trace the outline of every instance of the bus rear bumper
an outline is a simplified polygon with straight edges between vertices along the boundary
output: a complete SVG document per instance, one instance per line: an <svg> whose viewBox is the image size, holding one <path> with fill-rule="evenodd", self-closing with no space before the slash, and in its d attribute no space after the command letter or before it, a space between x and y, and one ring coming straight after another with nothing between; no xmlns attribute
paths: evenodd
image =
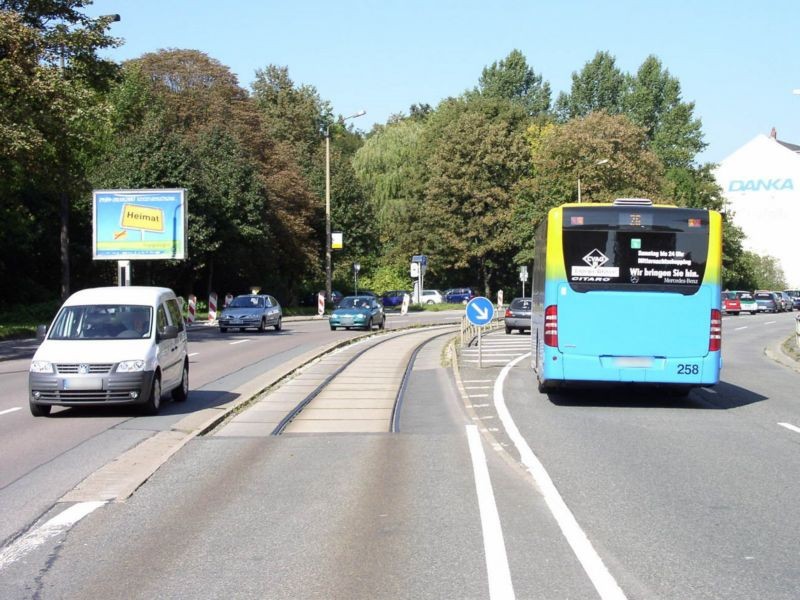
<svg viewBox="0 0 800 600"><path fill-rule="evenodd" d="M588 356L554 352L549 356L545 356L543 379L547 382L598 382L623 383L664 384L693 387L714 385L718 383L721 365L719 352L712 352L704 357L680 358L604 356Z"/></svg>

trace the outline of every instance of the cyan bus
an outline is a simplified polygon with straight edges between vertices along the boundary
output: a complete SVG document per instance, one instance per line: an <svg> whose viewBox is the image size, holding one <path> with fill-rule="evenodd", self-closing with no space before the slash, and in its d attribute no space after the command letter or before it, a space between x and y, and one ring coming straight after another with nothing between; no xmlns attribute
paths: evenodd
<svg viewBox="0 0 800 600"><path fill-rule="evenodd" d="M604 383L664 384L684 394L694 387L718 384L721 365L721 289L722 219L717 211L654 205L649 200L621 199L611 204L566 204L551 210L536 231L532 300L532 365L542 392L568 384L588 386Z"/></svg>

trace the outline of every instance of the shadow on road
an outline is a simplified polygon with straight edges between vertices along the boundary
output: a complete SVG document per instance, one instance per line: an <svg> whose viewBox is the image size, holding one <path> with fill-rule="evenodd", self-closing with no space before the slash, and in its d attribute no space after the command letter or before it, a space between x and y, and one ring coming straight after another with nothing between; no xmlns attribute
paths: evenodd
<svg viewBox="0 0 800 600"><path fill-rule="evenodd" d="M729 383L721 382L713 388L695 388L686 397L667 389L659 387L643 387L631 385L623 385L598 389L582 389L560 390L548 393L549 400L556 406L595 406L629 408L631 407L704 410L725 410L749 405L769 398L747 389Z"/></svg>

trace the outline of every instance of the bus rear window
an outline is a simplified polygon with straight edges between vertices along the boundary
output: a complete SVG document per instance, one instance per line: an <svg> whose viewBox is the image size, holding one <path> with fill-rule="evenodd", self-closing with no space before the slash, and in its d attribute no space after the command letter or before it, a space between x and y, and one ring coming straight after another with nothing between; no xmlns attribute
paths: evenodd
<svg viewBox="0 0 800 600"><path fill-rule="evenodd" d="M693 294L698 290L705 273L709 236L708 211L691 209L664 210L653 207L570 207L563 210L563 251L568 282L575 291L611 290L628 291L660 291Z"/></svg>

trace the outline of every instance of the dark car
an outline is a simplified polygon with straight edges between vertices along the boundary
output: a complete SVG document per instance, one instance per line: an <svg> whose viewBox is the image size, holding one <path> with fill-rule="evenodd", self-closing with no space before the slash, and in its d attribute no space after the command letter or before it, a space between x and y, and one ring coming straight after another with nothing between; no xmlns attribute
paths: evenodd
<svg viewBox="0 0 800 600"><path fill-rule="evenodd" d="M789 295L792 299L792 305L794 310L800 310L800 290L784 290L785 293Z"/></svg>
<svg viewBox="0 0 800 600"><path fill-rule="evenodd" d="M758 306L759 312L777 312L782 309L780 301L774 293L769 291L755 291L754 297Z"/></svg>
<svg viewBox="0 0 800 600"><path fill-rule="evenodd" d="M463 304L467 303L476 296L472 288L453 288L446 293L444 300L446 303Z"/></svg>
<svg viewBox="0 0 800 600"><path fill-rule="evenodd" d="M312 306L316 307L318 304L318 296L319 292L309 294L301 299L301 303L300 301L301 306ZM331 295L331 304L335 307L338 303L344 296L342 293L336 290L332 290ZM324 289L320 291L325 295Z"/></svg>
<svg viewBox="0 0 800 600"><path fill-rule="evenodd" d="M510 334L513 329L517 329L521 333L525 331L530 331L531 327L531 298L514 298L506 310L504 321L506 334Z"/></svg>
<svg viewBox="0 0 800 600"><path fill-rule="evenodd" d="M781 300L784 311L788 311L790 312L794 310L794 305L792 297L786 292L782 292L778 291L780 292L775 292Z"/></svg>
<svg viewBox="0 0 800 600"><path fill-rule="evenodd" d="M279 332L282 327L282 310L280 305L274 297L264 294L237 295L222 311L218 321L220 332L224 333L231 329L241 329L254 328L261 332L265 331L270 326Z"/></svg>
<svg viewBox="0 0 800 600"><path fill-rule="evenodd" d="M381 301L384 307L396 307L402 304L404 295L411 294L407 291L401 290L394 290L392 291L388 291L383 294L381 298Z"/></svg>
<svg viewBox="0 0 800 600"><path fill-rule="evenodd" d="M360 296L348 296L342 299L337 308L332 312L329 322L331 330L335 330L339 327L349 328L362 328L370 331L375 325L380 329L385 329L385 315L381 305L374 296Z"/></svg>

